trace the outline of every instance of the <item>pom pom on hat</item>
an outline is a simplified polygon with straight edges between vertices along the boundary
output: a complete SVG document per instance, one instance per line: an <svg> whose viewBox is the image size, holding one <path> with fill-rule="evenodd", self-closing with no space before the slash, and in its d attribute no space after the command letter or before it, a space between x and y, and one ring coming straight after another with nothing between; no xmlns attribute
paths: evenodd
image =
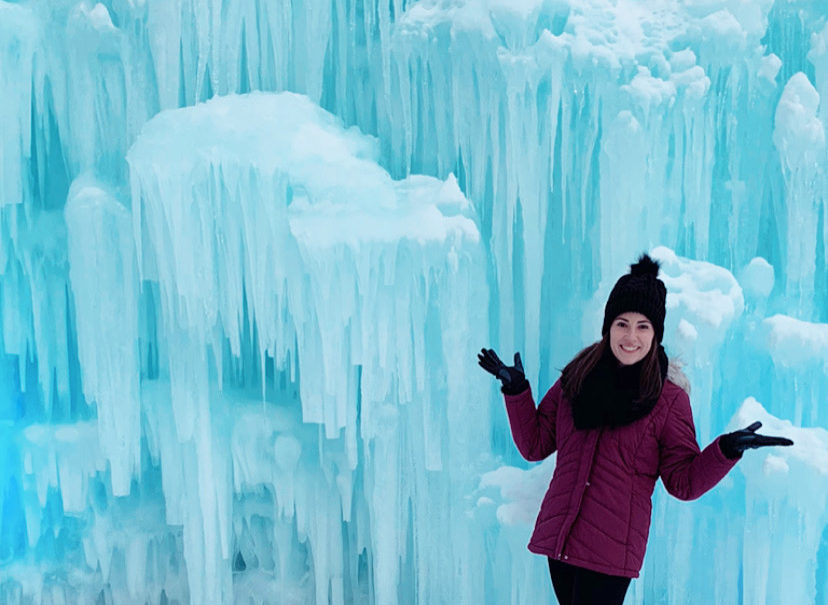
<svg viewBox="0 0 828 605"><path fill-rule="evenodd" d="M630 275L651 275L657 278L660 267L660 263L654 260L646 254L643 254L635 264L631 265Z"/></svg>

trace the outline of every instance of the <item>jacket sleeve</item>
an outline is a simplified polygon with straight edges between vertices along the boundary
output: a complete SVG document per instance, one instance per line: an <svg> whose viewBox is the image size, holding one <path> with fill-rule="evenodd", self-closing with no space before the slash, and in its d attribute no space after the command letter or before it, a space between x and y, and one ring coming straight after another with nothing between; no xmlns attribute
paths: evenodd
<svg viewBox="0 0 828 605"><path fill-rule="evenodd" d="M508 415L512 434L515 443L522 456L528 461L541 461L556 451L556 416L561 394L561 390L558 381L547 393L536 410L530 387L518 395L504 395Z"/></svg>
<svg viewBox="0 0 828 605"><path fill-rule="evenodd" d="M659 439L659 472L665 487L670 494L681 500L693 500L698 498L717 484L739 460L728 460L722 452L716 439L701 452L698 446L689 398L685 391L680 391L673 402L669 411Z"/></svg>

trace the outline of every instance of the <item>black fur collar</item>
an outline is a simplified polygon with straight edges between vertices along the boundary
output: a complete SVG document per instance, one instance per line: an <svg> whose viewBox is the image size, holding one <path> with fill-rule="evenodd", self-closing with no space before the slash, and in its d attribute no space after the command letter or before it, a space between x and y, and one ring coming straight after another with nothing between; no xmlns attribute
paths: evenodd
<svg viewBox="0 0 828 605"><path fill-rule="evenodd" d="M576 428L580 430L607 427L613 428L629 424L647 415L657 403L657 399L641 402L636 402L639 392L641 367L644 361L628 366L620 365L608 347L600 361L585 379L580 392L572 403L573 418ZM658 345L658 356L663 384L667 375L668 359L662 346Z"/></svg>

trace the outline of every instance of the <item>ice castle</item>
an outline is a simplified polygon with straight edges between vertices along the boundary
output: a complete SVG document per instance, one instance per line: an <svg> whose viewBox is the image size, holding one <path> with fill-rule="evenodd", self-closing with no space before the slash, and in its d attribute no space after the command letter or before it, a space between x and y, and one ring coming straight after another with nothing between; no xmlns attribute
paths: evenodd
<svg viewBox="0 0 828 605"><path fill-rule="evenodd" d="M487 345L507 359L520 350L535 393L547 390L573 353L599 337L603 303L613 282L643 250L659 259L668 291L667 354L684 361L700 444L759 419L767 433L794 438L795 447L749 452L724 482L696 502L677 502L657 486L649 547L641 577L630 586L627 604L828 605L828 108L828 4L821 0L222 0L0 1L0 604L530 604L555 602L544 561L524 548L555 461L527 465L516 452L496 383L477 367L475 353Z"/></svg>

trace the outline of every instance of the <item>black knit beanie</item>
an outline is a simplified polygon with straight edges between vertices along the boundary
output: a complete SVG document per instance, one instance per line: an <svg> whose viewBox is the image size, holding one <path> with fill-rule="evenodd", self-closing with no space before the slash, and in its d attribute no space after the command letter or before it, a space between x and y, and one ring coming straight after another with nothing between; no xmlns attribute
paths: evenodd
<svg viewBox="0 0 828 605"><path fill-rule="evenodd" d="M666 288L663 282L657 278L660 264L645 254L639 258L638 262L632 265L630 273L622 276L616 283L611 292L606 304L602 332L602 336L607 333L613 320L621 314L627 312L638 312L647 317L653 325L657 342L661 342L663 335L666 310Z"/></svg>

